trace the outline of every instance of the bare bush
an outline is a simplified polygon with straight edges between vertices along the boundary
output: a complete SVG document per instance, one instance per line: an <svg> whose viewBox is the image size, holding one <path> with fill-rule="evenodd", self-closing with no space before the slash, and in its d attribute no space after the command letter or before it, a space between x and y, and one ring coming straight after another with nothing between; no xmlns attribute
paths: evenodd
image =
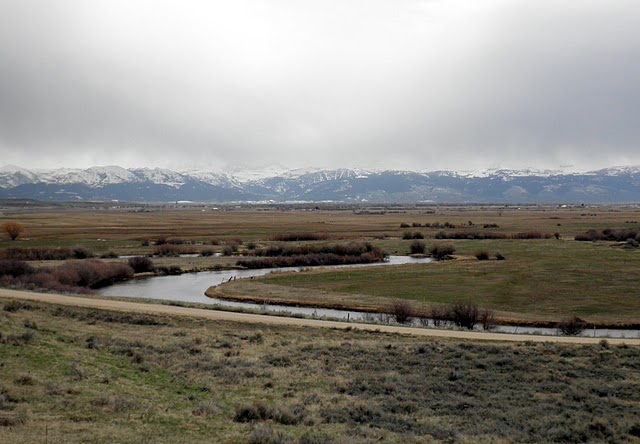
<svg viewBox="0 0 640 444"><path fill-rule="evenodd" d="M445 306L441 305L432 305L429 309L428 316L432 319L434 326L439 326L446 323L449 319L449 308Z"/></svg>
<svg viewBox="0 0 640 444"><path fill-rule="evenodd" d="M324 233L285 233L272 236L274 241L286 242L305 241L312 241L325 240L329 239L328 234Z"/></svg>
<svg viewBox="0 0 640 444"><path fill-rule="evenodd" d="M493 310L486 308L479 310L478 319L483 329L483 330L487 331L491 330L495 328L497 324L495 318L495 314Z"/></svg>
<svg viewBox="0 0 640 444"><path fill-rule="evenodd" d="M150 258L146 257L136 256L138 257L133 257L128 259L128 264L133 270L136 273L153 272L155 269L153 262Z"/></svg>
<svg viewBox="0 0 640 444"><path fill-rule="evenodd" d="M457 326L471 330L473 329L478 320L479 312L478 308L475 304L469 303L456 302L450 305L449 310L449 320Z"/></svg>
<svg viewBox="0 0 640 444"><path fill-rule="evenodd" d="M201 249L200 254L201 256L206 257L214 256L215 254L215 250L212 248L206 248L206 247Z"/></svg>
<svg viewBox="0 0 640 444"><path fill-rule="evenodd" d="M564 335L569 335L573 336L581 334L585 329L587 325L586 321L576 316L571 316L573 317L566 318L560 321L557 326L558 330Z"/></svg>
<svg viewBox="0 0 640 444"><path fill-rule="evenodd" d="M585 233L576 235L574 240L581 241L614 241L623 242L629 239L634 239L640 236L640 228L629 228L616 230L608 228L599 232L594 229L589 230Z"/></svg>
<svg viewBox="0 0 640 444"><path fill-rule="evenodd" d="M391 313L397 323L404 324L411 322L414 316L415 311L412 305L407 301L402 300L400 301L396 301L392 304L391 309Z"/></svg>
<svg viewBox="0 0 640 444"><path fill-rule="evenodd" d="M481 261L488 260L489 258L489 252L486 250L480 250L475 253L475 257L479 260Z"/></svg>
<svg viewBox="0 0 640 444"><path fill-rule="evenodd" d="M439 260L443 260L450 259L452 254L455 252L455 248L452 244L444 243L435 243L430 247L429 252L434 259Z"/></svg>
<svg viewBox="0 0 640 444"><path fill-rule="evenodd" d="M32 266L23 261L10 259L8 260L0 260L0 276L9 276L16 277L24 275L32 274L36 271Z"/></svg>
<svg viewBox="0 0 640 444"><path fill-rule="evenodd" d="M43 260L57 260L78 259L91 258L95 256L93 252L81 246L77 246L72 249L70 248L20 248L14 247L5 249L0 252L0 257L4 259L11 259L28 261Z"/></svg>
<svg viewBox="0 0 640 444"><path fill-rule="evenodd" d="M178 245L174 245L165 243L155 246L153 254L156 256L167 257L178 257L181 253L182 249Z"/></svg>
<svg viewBox="0 0 640 444"><path fill-rule="evenodd" d="M425 243L419 240L414 240L410 245L410 254L424 254L426 249L426 247Z"/></svg>
<svg viewBox="0 0 640 444"><path fill-rule="evenodd" d="M73 248L73 258L76 259L86 259L95 257L94 253L82 246L78 245Z"/></svg>
<svg viewBox="0 0 640 444"><path fill-rule="evenodd" d="M473 231L467 230L469 231L460 231L450 232L442 231L438 232L435 236L436 239L461 239L474 240L497 239L506 239L510 236L504 233L489 232Z"/></svg>
<svg viewBox="0 0 640 444"><path fill-rule="evenodd" d="M498 261L504 260L507 258L499 252L496 252L495 255L496 260L500 260Z"/></svg>

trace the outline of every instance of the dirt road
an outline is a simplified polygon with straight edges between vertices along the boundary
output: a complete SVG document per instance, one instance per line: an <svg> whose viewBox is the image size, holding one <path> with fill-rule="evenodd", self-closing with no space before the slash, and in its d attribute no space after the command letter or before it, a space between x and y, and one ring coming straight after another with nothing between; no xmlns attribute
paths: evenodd
<svg viewBox="0 0 640 444"><path fill-rule="evenodd" d="M179 316L214 320L289 326L324 328L347 328L371 331L377 331L438 338L451 338L496 341L524 342L522 341L586 344L596 344L600 342L601 338L504 334L498 333L430 329L389 325L376 325L357 323L281 317L182 307L148 303L126 302L122 301L53 294L47 294L4 289L0 289L0 301L12 299L102 310L141 314ZM626 339L608 338L607 341L612 344L640 345L640 339Z"/></svg>

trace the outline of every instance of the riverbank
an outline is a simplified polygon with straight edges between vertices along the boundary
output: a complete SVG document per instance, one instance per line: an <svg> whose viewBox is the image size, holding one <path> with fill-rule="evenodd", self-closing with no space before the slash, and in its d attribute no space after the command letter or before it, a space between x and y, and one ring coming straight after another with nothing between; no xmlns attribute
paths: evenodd
<svg viewBox="0 0 640 444"><path fill-rule="evenodd" d="M244 279L224 283L210 287L204 292L207 297L221 300L246 303L275 305L280 306L317 308L346 311L353 311L376 314L390 314L393 303L398 299L359 294L335 292L310 288L306 289L294 288L288 286L272 284L254 279ZM561 319L547 318L537 318L531 315L502 311L495 311L495 325L505 325L532 328L556 328ZM592 320L586 319L589 328L620 330L640 330L640 323L636 322ZM415 302L411 302L418 316L429 308L430 304ZM326 270L315 270L307 273L322 273Z"/></svg>
<svg viewBox="0 0 640 444"><path fill-rule="evenodd" d="M57 305L140 314L173 316L245 323L255 323L273 325L286 325L291 326L348 329L389 333L398 333L416 336L514 342L543 342L585 344L597 344L601 342L602 338L566 336L528 335L456 330L445 330L389 325L371 324L288 317L283 317L203 309L166 305L131 302L47 293L38 293L14 290L0 289L0 299L30 301ZM607 338L608 343L615 344L640 345L640 338Z"/></svg>

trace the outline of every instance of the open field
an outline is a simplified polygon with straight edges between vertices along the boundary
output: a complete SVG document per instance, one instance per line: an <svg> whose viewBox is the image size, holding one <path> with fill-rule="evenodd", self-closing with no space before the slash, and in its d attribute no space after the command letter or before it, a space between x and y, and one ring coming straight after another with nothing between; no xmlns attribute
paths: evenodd
<svg viewBox="0 0 640 444"><path fill-rule="evenodd" d="M282 299L297 298L313 305L313 301L332 298L337 305L388 308L393 297L414 301L417 306L434 303L470 302L502 312L502 316L535 320L556 320L576 314L592 322L636 323L640 322L640 254L640 249L629 250L613 247L608 243L589 243L558 240L532 240L522 241L502 240L498 241L452 241L460 254L467 257L454 261L444 261L428 264L378 268L374 269L324 270L302 273L280 273L260 278L258 282L265 284L260 292L255 289L244 294L268 294L272 284ZM472 253L477 249L486 249L491 252L500 251L508 259L501 261L477 261ZM231 292L241 295L240 285L258 285L255 280L250 283L235 283L222 286L217 293Z"/></svg>
<svg viewBox="0 0 640 444"><path fill-rule="evenodd" d="M524 342L517 344L411 337L371 331L326 329L217 321L166 315L128 313L1 299L0 318L0 442L216 442L263 443L432 442L640 442L640 348L604 342L590 345Z"/></svg>
<svg viewBox="0 0 640 444"><path fill-rule="evenodd" d="M247 252L249 242L259 246L271 245L275 236L293 233L325 233L329 242L366 240L392 254L408 254L411 241L402 239L405 231L420 232L429 246L439 232L469 231L510 235L526 232L538 232L548 235L553 239L452 240L458 260L432 264L343 271L321 271L292 275L274 275L254 282L223 286L220 290L228 297L271 298L304 303L384 309L397 297L425 305L465 300L499 311L503 318L552 322L575 314L595 323L637 323L640 319L640 248L623 248L621 243L603 242L575 242L574 237L591 229L623 229L639 227L640 209L635 206L548 207L460 206L399 206L384 208L315 209L263 207L241 208L225 207L215 210L210 206L179 208L147 207L136 208L89 209L58 211L28 210L7 210L0 217L0 221L17 220L25 225L24 237L14 242L2 239L0 247L53 247L82 245L98 254L112 251L120 255L152 254L154 240L161 237L181 239L194 244L195 249L210 248L220 252L227 241L241 240L240 252ZM187 271L233 266L238 257L214 257L176 258L154 258L158 266L176 265ZM484 249L491 255L498 251L507 258L503 261L477 261L473 254ZM150 239L152 245L142 245ZM40 262L34 265L53 264Z"/></svg>
<svg viewBox="0 0 640 444"><path fill-rule="evenodd" d="M563 208L549 207L458 206L402 207L378 208L366 210L358 207L342 210L304 210L300 209L282 210L272 207L241 209L186 208L182 209L143 207L138 211L132 209L74 210L45 211L39 210L19 211L6 209L0 217L0 223L9 220L18 220L26 227L24 238L28 238L31 246L52 245L74 245L80 241L88 247L103 248L107 247L124 248L136 246L134 240L155 239L161 236L203 241L240 237L244 240L267 240L278 234L297 232L326 233L336 238L379 238L385 236L400 238L405 230L422 231L428 238L438 232L440 228L411 227L403 228L400 224L450 223L461 229L476 229L483 231L483 224L497 224L498 228L488 230L508 233L539 231L546 233L560 232L563 237L571 238L591 228L598 229L629 226L629 222L640 222L640 209L636 206L615 206ZM14 244L3 239L0 243L0 249ZM469 220L475 225L469 226Z"/></svg>

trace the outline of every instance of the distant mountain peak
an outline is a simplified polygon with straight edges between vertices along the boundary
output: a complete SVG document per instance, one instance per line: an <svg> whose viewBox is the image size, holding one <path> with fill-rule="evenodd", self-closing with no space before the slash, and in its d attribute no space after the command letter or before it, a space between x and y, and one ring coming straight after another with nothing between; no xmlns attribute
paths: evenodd
<svg viewBox="0 0 640 444"><path fill-rule="evenodd" d="M374 202L518 202L635 202L640 200L640 166L621 166L580 173L575 171L498 168L474 172L442 170L423 172L397 170L370 170L354 168L311 168L282 170L280 166L270 167L266 170L214 172L200 171L196 169L177 171L164 168L124 168L116 165L96 166L85 169L62 168L53 170L27 169L13 165L0 166L0 198L65 199L140 201L257 201L292 202L297 201Z"/></svg>

